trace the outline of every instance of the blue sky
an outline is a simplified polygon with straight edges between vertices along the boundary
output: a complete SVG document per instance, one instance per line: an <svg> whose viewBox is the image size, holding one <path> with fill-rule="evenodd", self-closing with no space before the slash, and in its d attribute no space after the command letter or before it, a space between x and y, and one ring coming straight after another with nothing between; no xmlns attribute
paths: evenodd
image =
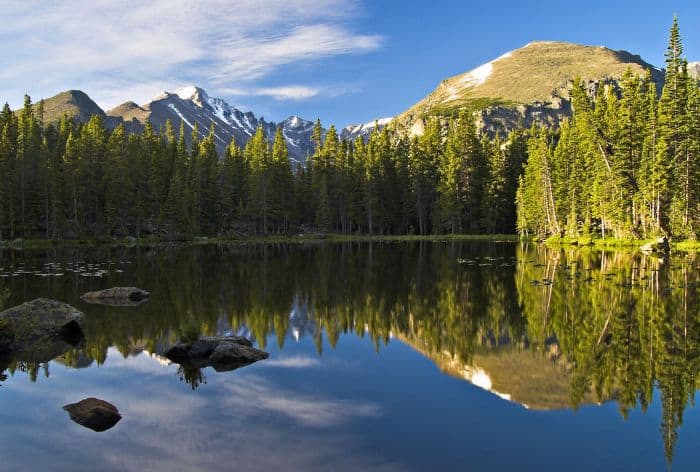
<svg viewBox="0 0 700 472"><path fill-rule="evenodd" d="M398 114L433 90L441 80L466 71L533 40L559 40L629 50L655 65L661 65L673 14L678 13L687 59L700 61L700 7L693 2L610 1L606 2L513 1L303 0L206 0L202 1L166 0L138 1L12 0L3 3L3 24L0 30L0 99L18 108L25 92L37 99L71 88L84 90L105 109L130 99L142 104L162 91L195 84L237 106L278 121L292 114L342 126Z"/></svg>

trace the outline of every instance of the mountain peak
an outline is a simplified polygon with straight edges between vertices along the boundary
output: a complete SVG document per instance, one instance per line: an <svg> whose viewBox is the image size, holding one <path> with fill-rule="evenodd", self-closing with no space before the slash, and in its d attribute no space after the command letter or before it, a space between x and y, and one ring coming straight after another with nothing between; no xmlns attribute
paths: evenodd
<svg viewBox="0 0 700 472"><path fill-rule="evenodd" d="M44 100L44 118L46 122L58 121L64 114L79 121L87 121L94 115L105 116L105 113L87 94L80 90L68 90Z"/></svg>
<svg viewBox="0 0 700 472"><path fill-rule="evenodd" d="M313 128L314 122L304 119L296 115L292 115L287 118L281 123L285 128L309 128L309 127Z"/></svg>
<svg viewBox="0 0 700 472"><path fill-rule="evenodd" d="M625 51L616 51L600 46L590 46L557 41L534 41L465 72L442 81L437 88L426 97L397 118L397 124L419 134L422 120L427 116L447 116L464 109L475 112L494 107L513 110L534 105L546 108L547 104L552 104L552 110L542 110L550 114L553 122L559 121L553 114L567 113L560 106L568 107L568 94L572 81L577 77L588 83L618 80L628 68L640 76L651 70L653 79L660 83L663 79L660 71L637 56ZM517 117L509 117L507 121L517 121Z"/></svg>
<svg viewBox="0 0 700 472"><path fill-rule="evenodd" d="M185 100L190 99L199 94L199 92L203 90L193 85L189 85L178 89L175 91L175 95L178 95L181 99Z"/></svg>
<svg viewBox="0 0 700 472"><path fill-rule="evenodd" d="M193 85L188 86L176 90L175 95L179 96L183 100L190 100L192 101L201 107L204 107L209 101L209 96L204 89Z"/></svg>
<svg viewBox="0 0 700 472"><path fill-rule="evenodd" d="M391 117L386 117L384 118L380 118L373 121L362 124L354 125L349 125L342 129L340 133L340 137L349 141L354 141L356 138L361 136L363 139L367 140L372 133L376 130L380 131L390 123L394 119Z"/></svg>

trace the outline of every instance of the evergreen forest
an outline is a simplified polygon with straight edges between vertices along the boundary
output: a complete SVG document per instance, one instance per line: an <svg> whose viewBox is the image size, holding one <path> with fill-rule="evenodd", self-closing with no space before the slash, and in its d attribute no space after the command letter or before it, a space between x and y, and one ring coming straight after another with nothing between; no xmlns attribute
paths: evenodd
<svg viewBox="0 0 700 472"><path fill-rule="evenodd" d="M23 238L71 239L155 236L174 239L195 236L222 236L284 234L304 232L381 235L477 234L516 233L531 236L590 237L640 239L664 235L678 239L696 239L700 232L700 91L697 80L689 74L678 26L674 19L666 55L665 82L661 88L650 77L627 73L618 81L600 81L593 89L582 80L574 80L571 92L573 115L557 129L540 128L518 129L505 136L481 134L471 112L461 110L449 118L426 117L424 134L414 138L390 126L353 142L343 141L333 125L325 133L319 120L313 134L315 150L305 166L292 164L280 129L271 141L260 128L243 147L233 141L221 157L216 150L214 125L204 134L170 122L158 131L147 123L142 133L127 133L122 124L111 130L97 114L84 124L65 117L55 123L44 123L43 102L34 103L26 96L24 107L14 113L6 103L0 116L0 240Z"/></svg>

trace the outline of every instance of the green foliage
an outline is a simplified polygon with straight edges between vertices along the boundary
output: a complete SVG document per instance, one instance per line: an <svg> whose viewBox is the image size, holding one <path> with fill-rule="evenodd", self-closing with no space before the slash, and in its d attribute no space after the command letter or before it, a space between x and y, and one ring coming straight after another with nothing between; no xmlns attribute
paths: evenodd
<svg viewBox="0 0 700 472"><path fill-rule="evenodd" d="M273 339L282 347L291 337L289 311L301 299L309 310L302 332L320 342L327 339L332 347L345 333L357 333L382 350L392 337L415 347L445 372L463 379L467 367L479 366L488 372L495 391L511 393L511 400L528 404L532 408L568 408L615 399L622 416L637 408L644 410L654 401L661 402L662 438L670 456L685 408L692 402L700 370L700 320L698 316L698 254L663 260L636 252L536 245L525 242L518 244L479 243L456 236L433 236L434 245L410 235L404 244L357 242L288 245L278 244L184 246L143 257L143 251L101 247L82 253L86 261L130 259L133 278L146 286L157 283L163 298L136 313L111 308L96 311L86 318L84 356L102 364L111 345L127 356L175 342L173 332L190 341L221 328L236 332L245 327L260 345ZM58 299L75 292L75 280L58 276L50 288ZM179 374L194 387L204 381L198 370L188 368ZM41 254L50 262L74 261L73 251ZM28 276L6 280L26 290L42 282ZM37 254L18 253L14 263L36 261ZM37 365L14 363L10 370L24 368L33 376ZM192 324L193 336L184 334Z"/></svg>
<svg viewBox="0 0 700 472"><path fill-rule="evenodd" d="M195 342L200 339L201 335L201 329L199 324L192 322L188 322L179 328L178 332L178 336L181 342L187 346L191 346Z"/></svg>
<svg viewBox="0 0 700 472"><path fill-rule="evenodd" d="M471 113L491 107L514 107L518 104L512 101L497 98L483 97L477 97L473 98L467 97L454 100L445 103L431 108L423 115L424 119L435 117L455 117L463 113Z"/></svg>
<svg viewBox="0 0 700 472"><path fill-rule="evenodd" d="M184 122L175 133L172 123L157 131L148 122L141 134L128 134L122 125L109 131L99 113L79 124L65 116L58 121L44 119L54 103L33 105L28 96L22 109L14 114L6 104L0 118L0 240L27 239L105 239L125 237L179 239L196 237L314 233L388 235L520 232L524 236L628 240L667 236L695 241L700 233L700 92L688 75L677 20L673 21L666 58L666 82L659 99L651 71L642 78L631 64L618 81L575 79L571 92L572 117L557 130L516 130L506 137L481 134L466 101L442 117L426 116L423 135L413 138L386 127L352 143L341 140L333 125L324 133L318 120L311 135L315 150L306 167L292 164L281 128L271 140L260 127L242 149L233 141L222 156L217 155L217 135L213 123L203 138L196 124L186 145ZM559 66L573 63L562 44L538 44L517 53L521 60L537 59L534 50L551 48ZM462 98L479 107L495 103L488 95ZM613 52L597 51L609 60L620 62ZM510 67L500 60L496 67Z"/></svg>
<svg viewBox="0 0 700 472"><path fill-rule="evenodd" d="M591 99L581 81L576 81L572 93L574 113L570 122L563 125L556 139L552 155L544 151L543 145L530 148L530 157L518 195L518 229L523 234L565 236L573 238L590 235L618 240L652 238L662 235L694 240L700 229L700 191L697 184L700 171L700 92L697 81L689 78L677 21L674 19L666 55L666 80L659 100L650 73L641 78L628 69L616 88L609 84L599 83L595 98Z"/></svg>

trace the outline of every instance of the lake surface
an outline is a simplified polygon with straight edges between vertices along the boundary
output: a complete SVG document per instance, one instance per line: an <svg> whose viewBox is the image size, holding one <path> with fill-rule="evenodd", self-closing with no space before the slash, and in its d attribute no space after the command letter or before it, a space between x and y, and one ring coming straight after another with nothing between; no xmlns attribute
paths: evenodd
<svg viewBox="0 0 700 472"><path fill-rule="evenodd" d="M7 308L40 296L68 302L86 313L84 345L46 363L9 358L0 367L0 469L5 470L417 470L698 470L700 466L700 411L693 407L700 369L699 256L675 254L666 260L635 254L568 249L558 250L512 242L428 242L419 243L368 243L72 249L0 252L0 303ZM205 334L242 333L271 354L268 359L231 372L183 369L158 354L177 341L179 329L194 324ZM107 432L96 433L71 421L61 406L94 396L118 406L123 419ZM136 286L152 291L151 300L137 307L106 307L80 301L83 292L120 285Z"/></svg>

